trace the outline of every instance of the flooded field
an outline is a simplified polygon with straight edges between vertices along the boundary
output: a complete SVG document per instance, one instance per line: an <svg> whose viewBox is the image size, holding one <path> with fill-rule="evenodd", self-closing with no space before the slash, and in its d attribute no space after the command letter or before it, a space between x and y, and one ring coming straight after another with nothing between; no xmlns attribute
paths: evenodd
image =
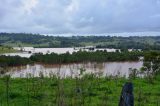
<svg viewBox="0 0 160 106"><path fill-rule="evenodd" d="M83 74L91 74L91 73L96 75L109 76L111 75L116 76L114 75L124 76L128 77L130 68L135 69L133 68L140 69L142 67L143 63L144 62L138 61L140 62L114 62L96 63L86 63L72 64L54 65L43 65L37 64L33 65L29 65L21 67L18 67L10 68L8 73L6 74L10 74L13 77L25 77L29 74L35 77L40 77L38 76L42 75L46 77L50 77L48 76L53 75L59 76L64 78L65 77L75 77L80 75L81 71L81 70L85 70Z"/></svg>
<svg viewBox="0 0 160 106"><path fill-rule="evenodd" d="M40 48L26 47L21 48L17 47L14 47L14 49L19 50L21 50L22 48L23 52L13 53L6 53L1 55L12 56L14 56L19 55L17 56L25 57L29 58L32 54L37 53L41 53L45 54L54 52L55 53L60 54L68 52L71 54L74 52L76 52L80 50L85 51L83 50L88 51L90 51L89 49L79 48ZM104 48L106 49L97 49L91 50L93 51L100 50L104 51L105 50L108 52L114 52L117 50L115 49L110 49Z"/></svg>
<svg viewBox="0 0 160 106"><path fill-rule="evenodd" d="M79 70L85 70L83 74L90 74L92 73L97 75L101 74L103 76L107 76L111 75L115 76L116 75L129 77L129 70L130 68L134 69L139 69L142 67L143 63L142 61L137 61L139 62L114 62L96 63L87 63L71 64L53 65L44 65L38 64L30 65L19 67L14 67L10 68L8 73L6 74L10 74L13 77L25 77L29 74L30 74L36 77L40 76L40 74L44 74L42 75L49 77L51 74L54 75L62 77L74 77L79 76L81 71ZM17 56L25 57L29 58L32 54L37 53L41 53L45 54L54 52L55 53L60 54L68 52L72 54L74 52L76 52L81 49L84 50L89 51L89 49L75 48L38 48L28 47L24 47L23 50L23 52L15 53L7 53L2 55L13 56L19 55ZM95 49L91 51L102 50L102 51L106 50L108 52L114 52L117 50L115 49ZM17 47L13 49L19 50L22 49Z"/></svg>

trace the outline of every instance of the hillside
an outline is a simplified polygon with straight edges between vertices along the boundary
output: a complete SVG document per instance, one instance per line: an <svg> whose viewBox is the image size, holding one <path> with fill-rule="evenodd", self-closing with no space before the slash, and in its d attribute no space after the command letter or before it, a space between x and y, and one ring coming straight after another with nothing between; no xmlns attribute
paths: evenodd
<svg viewBox="0 0 160 106"><path fill-rule="evenodd" d="M129 49L133 48L138 49L160 49L160 36L148 36L140 37L136 36L132 37L123 37L99 36L74 36L70 37L54 36L46 36L38 34L34 34L18 33L0 33L0 43L1 45L12 46L12 47L17 46L24 46L43 47L69 47L88 46L95 46L98 48L105 48L103 47L112 48Z"/></svg>

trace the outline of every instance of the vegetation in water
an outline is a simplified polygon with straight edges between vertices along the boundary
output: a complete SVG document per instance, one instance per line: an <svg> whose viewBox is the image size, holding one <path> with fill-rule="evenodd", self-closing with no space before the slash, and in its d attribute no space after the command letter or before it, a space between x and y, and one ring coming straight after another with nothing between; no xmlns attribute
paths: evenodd
<svg viewBox="0 0 160 106"><path fill-rule="evenodd" d="M132 52L116 52L98 51L94 52L78 51L80 52L75 52L71 54L70 53L58 54L55 53L47 54L44 55L40 53L32 55L30 58L26 58L17 56L0 56L0 66L6 67L7 66L19 66L29 64L35 63L50 64L54 64L71 63L89 62L100 62L117 61L138 61L140 56L144 55L143 54L143 52L136 52L138 51Z"/></svg>
<svg viewBox="0 0 160 106"><path fill-rule="evenodd" d="M13 66L20 66L30 64L34 63L28 58L26 58L18 56L6 56L2 55L1 57L0 55L0 67L4 67Z"/></svg>
<svg viewBox="0 0 160 106"><path fill-rule="evenodd" d="M25 78L12 78L8 75L3 76L0 72L0 106L38 106L36 105L44 106L48 105L51 106L59 105L60 106L80 106L78 105L86 106L90 105L91 106L98 106L96 105L105 106L117 106L119 101L120 96L123 84L128 81L133 82L134 86L134 94L135 106L160 106L160 95L159 91L160 87L160 51L136 52L125 52L119 53L121 52L110 53L102 51L92 52L83 52L81 51L76 53L71 54L67 53L58 55L53 53L44 55L40 54L33 55L31 58L24 58L16 56L15 57L9 56L0 56L0 62L4 64L2 71L6 71L8 66L18 64L16 65L26 64L34 62L55 63L81 62L84 61L100 61L98 62L107 61L122 61L130 59L134 59L140 56L144 56L144 66L139 70L132 69L128 79L124 77L115 76L111 76L101 77L101 73L96 75L90 74L91 75L86 74L82 76L82 75L85 70L83 69L80 70L80 74L74 78L69 77L65 78L61 78L58 74L54 75L50 73L49 77L44 77L43 73L39 73L39 77L35 77L29 73ZM142 78L137 76L137 73L142 73L143 77Z"/></svg>
<svg viewBox="0 0 160 106"><path fill-rule="evenodd" d="M44 55L42 54L36 54L31 56L30 58L32 61L44 63L50 64L57 63L67 63L84 62L100 62L117 61L138 61L140 56L144 55L143 54L142 52L113 52L101 51L91 52L81 51L77 51L79 52L75 52L71 54L69 53L61 54L57 54L53 53Z"/></svg>

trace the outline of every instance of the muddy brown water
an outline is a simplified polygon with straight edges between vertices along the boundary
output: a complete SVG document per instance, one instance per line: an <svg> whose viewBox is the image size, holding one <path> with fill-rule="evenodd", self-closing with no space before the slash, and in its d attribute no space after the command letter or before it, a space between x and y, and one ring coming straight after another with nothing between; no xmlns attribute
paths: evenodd
<svg viewBox="0 0 160 106"><path fill-rule="evenodd" d="M109 75L116 76L114 75L124 76L128 77L130 72L129 71L130 68L134 69L135 68L139 70L142 67L143 63L142 61L137 61L139 62L113 62L95 63L84 63L72 64L54 65L44 65L38 64L32 65L28 65L20 67L14 67L10 68L8 73L5 74L10 74L12 78L21 77L25 77L29 74L30 74L35 77L38 77L43 74L45 77L49 77L50 75L54 75L62 77L74 77L80 75L81 69L85 69L86 70L82 73L85 74L94 74L104 76L111 76Z"/></svg>

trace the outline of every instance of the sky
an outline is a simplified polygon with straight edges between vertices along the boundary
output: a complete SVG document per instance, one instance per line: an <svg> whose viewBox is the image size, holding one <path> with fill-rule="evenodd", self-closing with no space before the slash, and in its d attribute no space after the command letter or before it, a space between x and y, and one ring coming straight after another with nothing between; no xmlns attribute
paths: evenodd
<svg viewBox="0 0 160 106"><path fill-rule="evenodd" d="M93 34L124 33L132 33L143 32L148 34L159 33L160 31L160 0L0 0L0 32L12 32L19 33L23 32L28 33L53 34Z"/></svg>

